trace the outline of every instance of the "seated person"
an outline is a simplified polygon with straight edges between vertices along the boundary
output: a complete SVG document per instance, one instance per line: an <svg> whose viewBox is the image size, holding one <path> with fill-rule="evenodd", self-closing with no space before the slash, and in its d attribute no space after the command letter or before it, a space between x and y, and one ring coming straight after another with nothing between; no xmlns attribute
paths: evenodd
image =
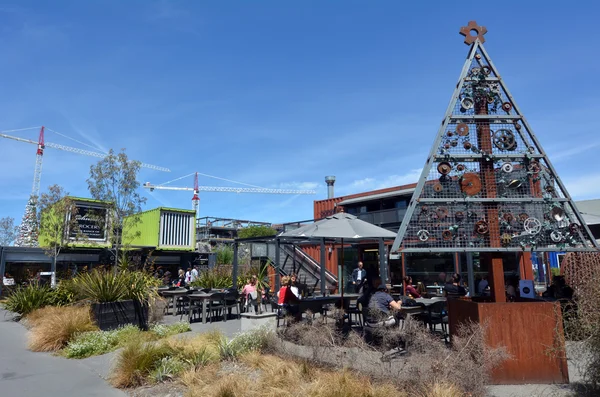
<svg viewBox="0 0 600 397"><path fill-rule="evenodd" d="M278 300L278 304L281 308L285 309L287 313L293 315L297 319L301 319L301 314L299 308L297 304L299 300L297 296L292 292L291 285L291 278L287 276L281 277L281 287L277 294Z"/></svg>
<svg viewBox="0 0 600 397"><path fill-rule="evenodd" d="M381 281L381 279L375 279L374 282L375 291L371 296L369 300L366 320L367 326L375 327L382 326L392 326L397 323L396 318L391 311L397 311L401 310L401 303L393 299L389 293L387 293L386 287Z"/></svg>
<svg viewBox="0 0 600 397"><path fill-rule="evenodd" d="M412 284L413 282L412 278L409 276L403 278L405 285L405 293L404 295L411 297L414 299L419 298L421 298L421 294L416 290Z"/></svg>
<svg viewBox="0 0 600 397"><path fill-rule="evenodd" d="M464 287L460 285L461 277L459 274L456 273L452 275L451 281L447 283L444 287L444 296L458 296L462 297L467 295L467 291Z"/></svg>
<svg viewBox="0 0 600 397"><path fill-rule="evenodd" d="M258 310L257 296L258 297L256 286L257 282L257 276L252 276L248 282L244 287L241 292L242 297L244 297L246 301L245 308L248 309L253 305L256 313Z"/></svg>

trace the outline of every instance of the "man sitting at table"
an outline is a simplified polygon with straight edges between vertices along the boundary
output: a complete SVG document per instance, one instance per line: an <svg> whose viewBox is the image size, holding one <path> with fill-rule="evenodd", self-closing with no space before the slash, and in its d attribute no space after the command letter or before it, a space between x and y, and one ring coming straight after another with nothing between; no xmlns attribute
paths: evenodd
<svg viewBox="0 0 600 397"><path fill-rule="evenodd" d="M366 321L367 326L373 327L392 326L397 324L396 317L392 311L398 312L397 311L401 310L401 301L395 301L387 291L385 284L383 284L380 278L375 278L373 284L375 291L371 296L369 300Z"/></svg>

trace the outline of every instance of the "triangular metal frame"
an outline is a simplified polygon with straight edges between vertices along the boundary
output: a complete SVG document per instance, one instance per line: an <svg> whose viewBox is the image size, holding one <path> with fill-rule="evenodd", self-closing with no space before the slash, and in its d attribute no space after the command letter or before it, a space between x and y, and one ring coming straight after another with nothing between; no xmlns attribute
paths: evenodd
<svg viewBox="0 0 600 397"><path fill-rule="evenodd" d="M535 251L596 251L600 249L592 234L530 126L517 105L480 40L476 39L471 46L444 117L412 197L392 248L392 252L493 252L530 250ZM454 244L427 244L428 239L415 244L414 236L409 244L405 239L417 207L424 203L436 205L446 202L460 203L468 206L469 203L480 206L504 203L539 206L553 202L565 211L564 217L574 222L568 225L567 243L561 241L560 244L540 246L526 244L503 246L496 244L480 245ZM534 197L508 198L496 197L492 198L464 197L456 197L449 199L423 197L423 192L428 182L432 182L430 175L433 166L444 156L449 159L471 161L473 157L479 158L481 172L483 175L483 158L490 155L494 160L503 159L510 161L544 161L545 184L556 185L560 193L550 198L546 195ZM511 152L500 154L484 153L455 155L440 153L440 148L450 126L462 121L474 124L479 128L478 122L487 123L489 131L490 122L523 124L525 132L520 128L516 129L516 134L526 148L526 153ZM474 80L468 76L474 61L491 69L488 74L484 81L498 84L511 106L506 115L502 114L465 115L454 115L464 84ZM546 221L543 226L547 228L557 223ZM486 161L494 161L486 157ZM573 226L576 219L577 225Z"/></svg>

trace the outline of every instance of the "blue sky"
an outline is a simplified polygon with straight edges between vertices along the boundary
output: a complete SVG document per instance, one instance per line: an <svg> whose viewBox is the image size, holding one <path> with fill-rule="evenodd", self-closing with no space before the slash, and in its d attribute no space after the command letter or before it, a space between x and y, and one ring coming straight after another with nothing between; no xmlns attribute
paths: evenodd
<svg viewBox="0 0 600 397"><path fill-rule="evenodd" d="M596 26L600 7L592 2L513 2L285 1L52 1L0 3L0 88L0 131L45 125L80 142L49 132L46 141L84 148L82 142L102 150L126 148L130 157L172 169L171 174L142 169L140 182L162 183L196 171L263 187L316 188L316 196L297 196L201 193L200 215L278 222L312 219L313 200L327 197L324 175L337 175L336 194L341 195L414 182L424 164L468 50L457 30L473 18L488 28L486 49L573 196L579 199L600 198L600 173L596 161L600 147L599 62L600 34ZM34 146L2 138L0 148L0 215L20 219L32 185L35 151ZM57 182L74 195L88 196L86 179L96 158L46 149L41 189ZM147 209L162 206L191 208L191 192L147 191ZM200 185L235 186L220 180L201 178ZM10 134L37 140L37 129ZM173 184L191 187L191 177Z"/></svg>

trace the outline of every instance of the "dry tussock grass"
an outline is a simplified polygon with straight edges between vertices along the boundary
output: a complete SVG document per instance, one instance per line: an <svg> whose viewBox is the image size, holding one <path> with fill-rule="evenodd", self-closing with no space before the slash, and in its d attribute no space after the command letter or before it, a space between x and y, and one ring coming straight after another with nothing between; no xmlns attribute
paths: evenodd
<svg viewBox="0 0 600 397"><path fill-rule="evenodd" d="M191 357L202 350L213 362L219 359L220 355L215 334L217 333L210 333L208 334L184 335L186 336L175 335L170 337L165 341L171 349L178 352L182 357Z"/></svg>
<svg viewBox="0 0 600 397"><path fill-rule="evenodd" d="M28 316L28 323L31 327L29 338L29 346L30 350L44 352L57 351L66 346L67 342L73 338L76 334L84 332L98 330L92 321L89 306L69 306L67 307L47 307L35 311Z"/></svg>
<svg viewBox="0 0 600 397"><path fill-rule="evenodd" d="M465 324L453 338L452 346L447 346L440 337L430 332L420 322L407 320L403 328L393 327L372 330L372 339L376 341L377 346L370 346L361 341L354 340L354 335L338 331L332 325L322 324L296 324L283 331L282 336L289 341L305 347L306 354L292 346L284 346L280 353L294 355L300 352L302 356L313 361L342 368L346 365L360 373L385 381L391 378L401 390L408 390L415 396L434 396L447 391L449 396L484 396L493 369L509 358L504 348L490 348L485 341L486 327L475 323ZM399 355L395 349L406 346L407 354Z"/></svg>
<svg viewBox="0 0 600 397"><path fill-rule="evenodd" d="M115 387L124 388L140 386L144 383L149 373L162 358L173 355L174 351L167 343L159 342L146 342L140 339L136 339L124 347L118 356L111 376L110 381Z"/></svg>
<svg viewBox="0 0 600 397"><path fill-rule="evenodd" d="M385 397L392 396L404 397L405 393L389 383L375 384L367 377L346 370L338 371L331 371L319 368L306 362L291 361L272 355L263 355L253 351L241 357L239 361L240 367L230 370L225 365L221 367L213 365L188 371L182 375L181 380L189 389L188 395L192 397L294 397L300 395L311 397Z"/></svg>

